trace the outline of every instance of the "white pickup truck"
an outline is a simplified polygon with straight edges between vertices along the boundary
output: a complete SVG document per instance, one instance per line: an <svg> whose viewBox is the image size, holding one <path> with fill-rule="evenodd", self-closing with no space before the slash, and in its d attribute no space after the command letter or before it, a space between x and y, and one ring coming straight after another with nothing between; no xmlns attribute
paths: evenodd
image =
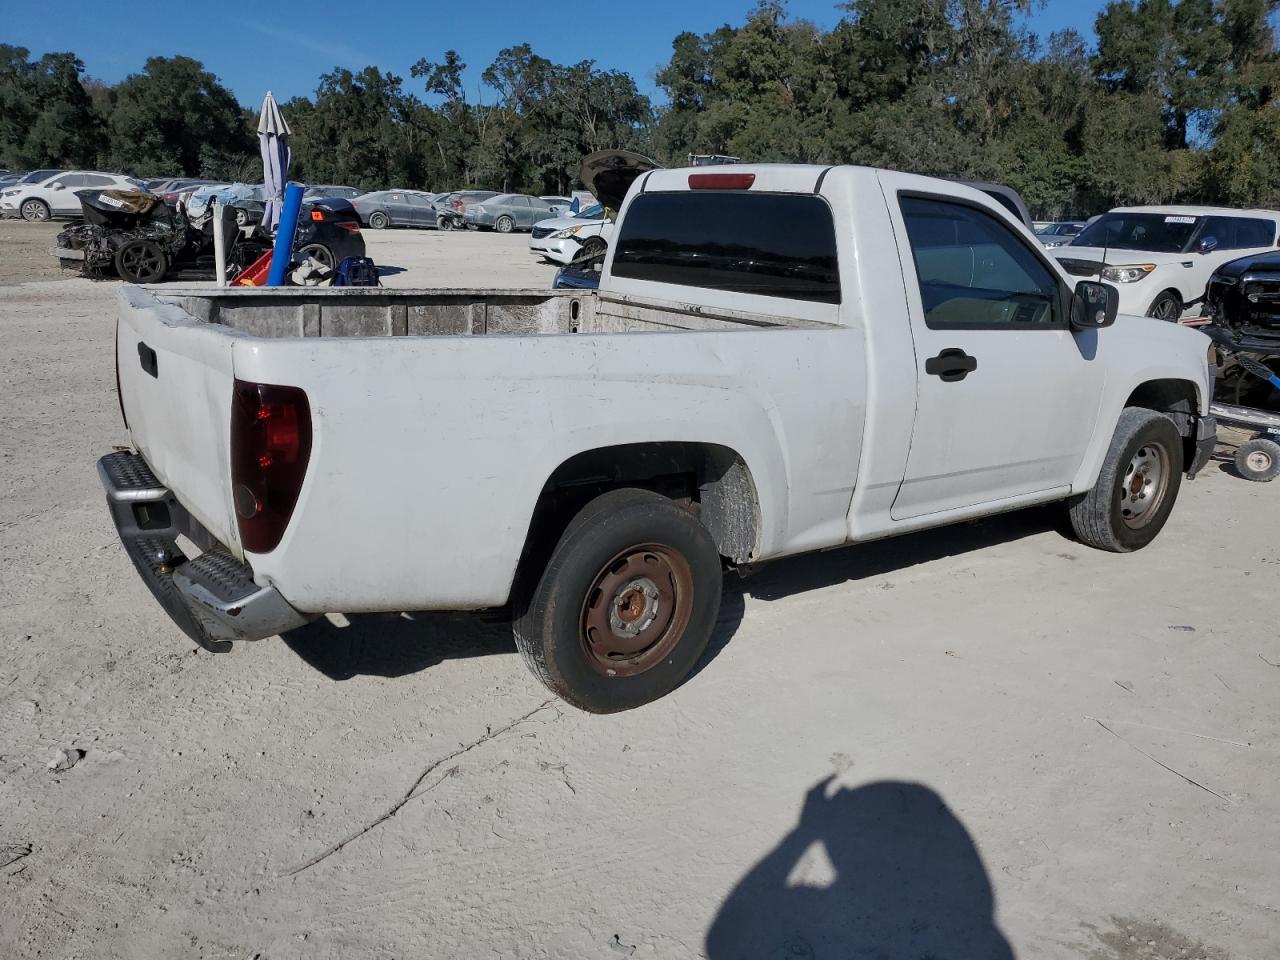
<svg viewBox="0 0 1280 960"><path fill-rule="evenodd" d="M596 192L621 214L598 291L204 289L123 287L116 347L120 401L134 449L105 456L98 467L127 553L177 625L210 650L287 631L327 612L511 609L517 645L536 676L567 701L592 712L625 710L666 694L696 666L716 620L724 569L903 533L1046 502L1062 501L1081 540L1107 551L1143 548L1165 524L1183 479L1203 466L1214 444L1206 338L1194 330L1117 313L1112 286L1072 281L1026 228L984 193L952 182L868 168L750 165L601 177Z"/></svg>

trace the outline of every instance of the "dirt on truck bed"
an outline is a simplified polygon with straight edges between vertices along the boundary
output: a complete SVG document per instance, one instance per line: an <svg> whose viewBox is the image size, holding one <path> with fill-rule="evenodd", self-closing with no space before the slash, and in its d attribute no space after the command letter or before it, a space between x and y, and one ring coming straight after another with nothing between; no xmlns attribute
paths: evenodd
<svg viewBox="0 0 1280 960"><path fill-rule="evenodd" d="M848 550L778 562L749 579L727 578L723 614L701 670L671 696L631 713L590 717L551 699L520 663L507 626L470 617L415 614L326 618L292 634L213 655L194 650L147 592L122 551L94 471L95 459L127 439L116 403L112 356L116 284L69 279L0 290L0 896L0 958L35 958L627 958L646 960L875 956L1048 960L1261 959L1275 957L1280 863L1277 578L1280 574L1280 484L1248 484L1214 462L1183 493L1162 537L1138 555L1099 554L1061 536L1055 510L1030 511ZM509 287L552 275L509 238L383 232L386 262L423 265L389 279L409 286L431 270ZM51 228L3 224L24 239Z"/></svg>

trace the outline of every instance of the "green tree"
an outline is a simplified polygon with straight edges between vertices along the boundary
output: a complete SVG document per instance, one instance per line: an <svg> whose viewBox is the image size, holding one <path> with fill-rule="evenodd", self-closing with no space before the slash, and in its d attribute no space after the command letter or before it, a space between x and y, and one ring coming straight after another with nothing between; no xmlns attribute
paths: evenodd
<svg viewBox="0 0 1280 960"><path fill-rule="evenodd" d="M109 162L118 169L149 176L180 175L211 177L234 177L242 174L256 150L256 138L234 96L198 61L184 56L149 58L142 72L128 77L110 92L107 120L110 135Z"/></svg>
<svg viewBox="0 0 1280 960"><path fill-rule="evenodd" d="M26 49L0 44L0 166L21 168L58 165L89 166L95 162L103 142L102 124L80 79L85 65L71 53L50 53L32 62Z"/></svg>

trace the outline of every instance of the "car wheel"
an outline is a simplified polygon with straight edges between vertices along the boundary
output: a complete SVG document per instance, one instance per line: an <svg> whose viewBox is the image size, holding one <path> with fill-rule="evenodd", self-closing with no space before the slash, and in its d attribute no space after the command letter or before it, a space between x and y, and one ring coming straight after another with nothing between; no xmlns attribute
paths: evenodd
<svg viewBox="0 0 1280 960"><path fill-rule="evenodd" d="M1175 291L1165 290L1153 302L1147 312L1147 316L1154 318L1171 322L1178 322L1183 312L1183 307L1180 297Z"/></svg>
<svg viewBox="0 0 1280 960"><path fill-rule="evenodd" d="M1130 407L1123 411L1096 483L1092 490L1070 500L1069 515L1074 532L1081 541L1096 548L1113 552L1130 552L1142 548L1155 539L1170 515L1179 490L1184 467L1182 439L1172 421L1164 414L1146 409Z"/></svg>
<svg viewBox="0 0 1280 960"><path fill-rule="evenodd" d="M449 217L439 217L437 220L437 229L444 231L452 231L454 227L452 219Z"/></svg>
<svg viewBox="0 0 1280 960"><path fill-rule="evenodd" d="M513 231L515 227L515 222L510 216L499 216L495 223L495 231L505 234Z"/></svg>
<svg viewBox="0 0 1280 960"><path fill-rule="evenodd" d="M369 226L374 229L384 229L390 226L390 222L389 217L384 213L379 211L372 214L369 218Z"/></svg>
<svg viewBox="0 0 1280 960"><path fill-rule="evenodd" d="M1257 437L1241 445L1237 450L1234 460L1237 471L1246 479L1257 482L1268 482L1280 475L1280 444L1265 437Z"/></svg>
<svg viewBox="0 0 1280 960"><path fill-rule="evenodd" d="M603 254L607 251L607 243L602 239L598 237L590 237L582 245L577 255L572 259L590 259Z"/></svg>
<svg viewBox="0 0 1280 960"><path fill-rule="evenodd" d="M662 495L639 489L621 489L602 494L584 506L565 529L535 587L526 595L517 587L514 632L517 646L532 673L566 702L592 713L612 713L640 706L669 693L694 669L710 638L720 603L723 576L718 551L707 529L689 512Z"/></svg>
<svg viewBox="0 0 1280 960"><path fill-rule="evenodd" d="M134 239L126 242L116 252L114 258L115 269L119 277L126 282L142 284L159 282L167 271L167 259L161 247L152 240Z"/></svg>
<svg viewBox="0 0 1280 960"><path fill-rule="evenodd" d="M235 222L238 227L243 227L249 224L249 215L246 209L240 208L236 208L235 213Z"/></svg>
<svg viewBox="0 0 1280 960"><path fill-rule="evenodd" d="M27 200L22 203L20 210L22 218L29 221L46 221L50 219L51 213L49 206L44 202L38 199L33 198Z"/></svg>
<svg viewBox="0 0 1280 960"><path fill-rule="evenodd" d="M296 252L296 258L300 261L311 259L319 263L327 270L333 270L336 265L334 254L327 246L313 242L302 247Z"/></svg>

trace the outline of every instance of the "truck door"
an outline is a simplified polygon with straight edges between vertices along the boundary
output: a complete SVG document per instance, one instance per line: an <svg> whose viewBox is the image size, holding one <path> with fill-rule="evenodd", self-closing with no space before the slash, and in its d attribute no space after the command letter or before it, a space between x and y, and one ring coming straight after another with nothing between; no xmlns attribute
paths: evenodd
<svg viewBox="0 0 1280 960"><path fill-rule="evenodd" d="M982 203L952 196L895 188L891 174L884 179L905 276L916 361L917 412L904 477L890 513L896 521L1070 487L1094 428L1104 377L1102 362L1096 361L1098 331L1072 332L1067 322L1071 291L1035 243Z"/></svg>

